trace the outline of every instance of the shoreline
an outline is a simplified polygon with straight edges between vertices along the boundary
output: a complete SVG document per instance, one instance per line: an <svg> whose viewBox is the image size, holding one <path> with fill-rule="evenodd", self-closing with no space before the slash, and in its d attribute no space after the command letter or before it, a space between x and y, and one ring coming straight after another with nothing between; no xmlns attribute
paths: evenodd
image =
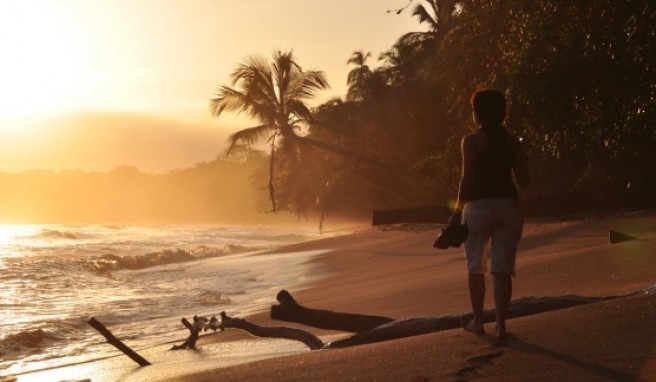
<svg viewBox="0 0 656 382"><path fill-rule="evenodd" d="M346 375L353 380L393 380L391 376L429 380L454 380L483 375L489 380L510 379L518 361L536 380L560 378L569 374L557 374L560 366L582 380L619 377L656 378L656 332L637 318L653 322L656 298L652 293L613 302L592 304L512 319L507 324L516 337L508 346L499 349L491 347L490 342L470 335L461 330L451 330L342 349L310 351L303 347L246 363L227 364L212 355L226 352L230 343L254 343L261 341L242 331L232 330L198 339L198 351L166 352L168 362L144 368L126 364L120 380L184 381L239 380L338 380ZM283 247L266 253L271 254L324 249L331 251L310 260L317 278L304 288L288 289L299 303L311 308L385 316L397 319L470 311L461 248L438 251L431 246L441 224L401 224L372 227L343 236L329 237ZM513 300L526 296L557 296L569 294L595 296L626 293L656 284L656 212L647 211L627 214L585 217L577 219L528 219L520 248ZM261 326L278 325L301 328L321 337L348 335L342 333L271 320L268 315L268 304L263 302L263 312L244 317ZM625 243L608 244L608 229L616 229L641 239ZM629 355L610 360L609 345L625 350ZM624 312L630 307L636 316L629 317L632 327L626 327ZM577 332L577 321L585 322L584 330ZM605 335L608 329L623 334L619 336ZM403 365L399 370L390 369L388 363ZM551 368L538 367L546 358ZM461 370L468 367L477 372L471 375ZM580 343L599 344L589 348L581 347ZM624 339L633 339L627 344L617 344ZM487 296L486 309L493 304ZM91 378L95 381L113 380Z"/></svg>
<svg viewBox="0 0 656 382"><path fill-rule="evenodd" d="M399 224L375 227L343 237L293 245L292 249L307 249L315 245L329 246L334 243L338 249L317 258L326 275L309 288L291 292L299 303L311 308L387 316L399 319L425 315L435 315L470 311L461 248L437 252L431 246L441 224ZM554 296L567 295L600 296L629 293L656 284L656 251L650 243L656 240L656 213L652 211L607 211L585 215L539 218L528 218L518 260L518 275L513 300L526 296ZM539 358L554 356L550 359L569 368L579 365L573 372L585 380L629 375L618 372L611 365L570 357L559 357L580 342L575 340L578 317L592 319L589 332L581 333L581 342L602 343L599 347L580 350L602 358L606 340L630 354L631 346L653 349L652 353L641 352L642 359L622 359L619 363L629 368L647 360L647 368L636 376L638 380L647 376L656 377L656 331L647 327L656 298L651 294L516 318L509 321L509 328L522 342L512 345ZM456 329L397 340L319 352L310 351L284 359L276 358L189 375L191 380L208 381L218 378L225 380L301 380L312 379L329 381L344 379L339 371L352 364L353 371L346 375L353 380L394 380L393 375L409 380L422 375L412 375L412 370L421 363L413 358L426 351L447 363L469 364L445 349L427 351L445 340L448 345L474 354L487 343ZM643 316L625 335L635 339L634 344L619 346L622 336L605 338L606 327L619 332L626 331L622 308L632 304L636 317ZM563 348L562 352L528 344L529 336L537 336L536 342L551 340L551 333L539 330L548 323L553 329L553 334L568 331L571 338L557 336L553 349ZM282 325L302 328L319 335L333 332L270 320L266 312L247 318L261 325ZM612 245L608 243L608 229L617 229L636 236L641 240ZM427 380L448 380L453 374L443 374L444 368L434 366L434 360L425 364ZM540 369L535 379L553 379L569 376L564 372L560 374L554 370ZM498 370L499 380L512 379L513 362ZM385 361L406 365L407 373L396 374L385 365ZM407 345L409 354L399 355L399 344ZM556 323L562 318L569 321L560 329ZM492 307L491 296L487 295L486 308ZM462 377L457 371L476 364L457 368L455 380ZM526 363L525 368L530 371L536 367ZM488 291L492 285L488 277ZM389 360L383 357L389 352Z"/></svg>

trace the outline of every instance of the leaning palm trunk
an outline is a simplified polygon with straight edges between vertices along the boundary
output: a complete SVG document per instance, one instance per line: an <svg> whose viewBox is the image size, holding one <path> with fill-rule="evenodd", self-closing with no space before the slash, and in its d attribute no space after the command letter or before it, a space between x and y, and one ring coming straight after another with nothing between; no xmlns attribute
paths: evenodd
<svg viewBox="0 0 656 382"><path fill-rule="evenodd" d="M310 138L297 135L292 133L285 136L287 144L292 143L322 150L335 154L347 160L374 168L381 169L403 181L413 190L425 190L432 194L432 190L442 195L449 195L454 192L448 188L429 179L405 170L388 163L362 155L358 153L346 150L341 147L323 142ZM416 203L416 200L393 191L378 181L365 179L358 176L357 180L389 197L389 198L401 204ZM270 172L269 193L274 210L276 212L277 201L276 199L275 180L276 176L274 158L274 149L272 146L270 162ZM325 211L322 210L319 225L321 230L325 216Z"/></svg>
<svg viewBox="0 0 656 382"><path fill-rule="evenodd" d="M439 184L428 179L409 172L387 163L345 150L340 147L328 144L306 137L295 135L292 137L300 143L310 145L339 155L347 159L361 163L384 169L390 172L402 177L408 181L414 186L421 187L426 187L447 194L452 193L452 190L445 186Z"/></svg>

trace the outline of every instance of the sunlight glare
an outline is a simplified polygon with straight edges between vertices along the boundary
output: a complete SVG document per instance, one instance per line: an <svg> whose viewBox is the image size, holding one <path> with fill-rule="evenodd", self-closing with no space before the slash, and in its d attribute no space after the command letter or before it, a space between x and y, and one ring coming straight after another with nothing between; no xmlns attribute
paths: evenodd
<svg viewBox="0 0 656 382"><path fill-rule="evenodd" d="M17 252L12 247L18 238L29 236L33 234L36 228L30 225L22 225L0 224L0 259L3 257L10 257L17 256Z"/></svg>
<svg viewBox="0 0 656 382"><path fill-rule="evenodd" d="M0 64L0 119L13 119L28 116L36 116L46 113L52 113L81 97L83 86L81 76L82 53L76 45L75 26L74 20L65 14L56 2L38 1L0 1L0 51L2 52Z"/></svg>
<svg viewBox="0 0 656 382"><path fill-rule="evenodd" d="M25 235L25 230L24 226L7 224L9 225L0 225L0 245L6 244L12 241L16 236Z"/></svg>

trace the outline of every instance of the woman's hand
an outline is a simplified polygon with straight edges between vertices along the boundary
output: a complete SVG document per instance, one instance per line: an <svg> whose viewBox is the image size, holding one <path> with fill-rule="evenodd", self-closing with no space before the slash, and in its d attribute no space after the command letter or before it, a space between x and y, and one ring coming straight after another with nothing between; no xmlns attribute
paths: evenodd
<svg viewBox="0 0 656 382"><path fill-rule="evenodd" d="M450 225L455 224L460 224L462 219L462 212L457 210L455 211L454 211L448 221L449 226Z"/></svg>

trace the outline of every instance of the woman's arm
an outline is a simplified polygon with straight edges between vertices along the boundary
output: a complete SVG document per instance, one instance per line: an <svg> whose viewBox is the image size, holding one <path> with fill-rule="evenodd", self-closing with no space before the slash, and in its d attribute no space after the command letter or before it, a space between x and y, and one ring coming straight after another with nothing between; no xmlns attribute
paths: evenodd
<svg viewBox="0 0 656 382"><path fill-rule="evenodd" d="M476 152L475 147L475 135L467 135L461 142L461 155L462 159L461 172L461 178L459 184L457 199L451 218L449 219L449 223L459 223L461 220L461 216L464 205L471 197L474 175L474 168Z"/></svg>
<svg viewBox="0 0 656 382"><path fill-rule="evenodd" d="M528 164L527 157L523 149L519 140L515 136L511 136L511 147L515 154L515 163L513 167L513 173L515 181L520 188L524 189L528 186L530 179L528 168Z"/></svg>

